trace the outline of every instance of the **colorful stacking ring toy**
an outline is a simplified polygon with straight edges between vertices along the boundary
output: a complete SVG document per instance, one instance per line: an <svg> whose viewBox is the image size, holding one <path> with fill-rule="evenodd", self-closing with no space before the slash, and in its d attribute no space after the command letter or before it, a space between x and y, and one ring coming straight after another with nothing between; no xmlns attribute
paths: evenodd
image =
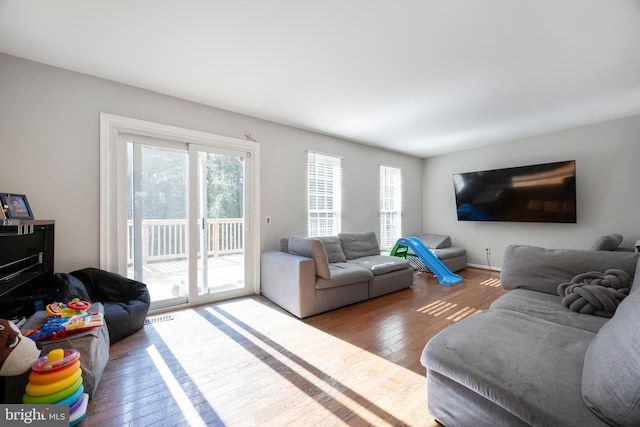
<svg viewBox="0 0 640 427"><path fill-rule="evenodd" d="M77 350L71 349L64 350L59 348L50 351L47 355L39 358L32 366L32 370L38 372L48 372L61 369L73 362L79 359L80 355Z"/></svg>
<svg viewBox="0 0 640 427"><path fill-rule="evenodd" d="M75 402L81 397L84 392L84 385L81 385L73 394L59 401L53 403L58 404L71 405Z"/></svg>
<svg viewBox="0 0 640 427"><path fill-rule="evenodd" d="M69 418L70 426L74 426L85 418L89 397L84 391L80 355L78 351L73 349L65 350L59 348L50 351L47 355L39 358L32 366L32 371L29 377L29 382L26 386L23 398L23 404L62 404L69 405Z"/></svg>
<svg viewBox="0 0 640 427"><path fill-rule="evenodd" d="M36 371L32 371L29 377L29 383L39 385L44 385L53 383L62 380L66 378L80 368L80 359L74 361L70 364L64 367L57 370L40 372Z"/></svg>
<svg viewBox="0 0 640 427"><path fill-rule="evenodd" d="M87 393L83 393L81 397L75 404L70 406L69 419L69 426L73 427L85 418L89 398Z"/></svg>
<svg viewBox="0 0 640 427"><path fill-rule="evenodd" d="M82 370L78 367L75 371L66 377L58 381L52 382L48 384L34 384L30 382L26 386L25 390L28 395L35 396L44 396L53 394L65 389L73 385L81 376Z"/></svg>
<svg viewBox="0 0 640 427"><path fill-rule="evenodd" d="M23 397L23 403L30 404L49 404L54 403L63 399L73 394L82 384L82 377L80 377L70 386L64 389L54 393L42 396L33 396L26 393Z"/></svg>

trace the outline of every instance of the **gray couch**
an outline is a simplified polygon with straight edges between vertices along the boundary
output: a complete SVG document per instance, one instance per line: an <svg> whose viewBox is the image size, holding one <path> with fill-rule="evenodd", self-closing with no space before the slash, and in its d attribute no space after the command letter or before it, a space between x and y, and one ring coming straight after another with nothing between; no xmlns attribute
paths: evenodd
<svg viewBox="0 0 640 427"><path fill-rule="evenodd" d="M310 238L294 236L281 242L281 251L264 251L261 257L261 287L263 295L281 307L300 318L306 317L410 287L413 283L413 271L406 260L398 257L381 255L376 235L372 232L341 233L337 236Z"/></svg>
<svg viewBox="0 0 640 427"><path fill-rule="evenodd" d="M594 426L606 425L640 426L640 273L639 254L619 251L605 252L566 249L556 250L514 245L507 248L501 276L502 286L511 291L495 301L489 309L465 319L443 330L428 342L420 360L427 369L428 407L431 414L445 426ZM565 305L567 296L558 294L559 285L568 283L589 271L604 272L621 270L629 275L625 291L629 293L609 309L610 319L594 308L600 300L593 302L589 310ZM568 288L564 285L560 289L565 293Z"/></svg>
<svg viewBox="0 0 640 427"><path fill-rule="evenodd" d="M452 246L451 240L448 235L430 234L425 234L418 237L431 251L450 271L455 272L466 268L467 262L466 249L459 247Z"/></svg>

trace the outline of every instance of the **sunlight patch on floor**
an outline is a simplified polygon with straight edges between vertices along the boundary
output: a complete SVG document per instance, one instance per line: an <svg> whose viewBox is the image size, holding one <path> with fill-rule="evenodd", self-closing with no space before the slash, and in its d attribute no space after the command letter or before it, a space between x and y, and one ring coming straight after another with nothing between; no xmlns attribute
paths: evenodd
<svg viewBox="0 0 640 427"><path fill-rule="evenodd" d="M482 310L471 307L464 307L447 317L447 319L452 321L455 322L459 321L476 313L478 313L482 311Z"/></svg>
<svg viewBox="0 0 640 427"><path fill-rule="evenodd" d="M338 425L346 414L357 425L414 425L417 419L424 420L427 416L425 400L420 399L410 405L417 405L411 420L399 420L391 411L403 402L393 402L394 388L420 390L421 396L426 386L425 377L306 324L300 320L274 310L254 300L237 300L199 309L190 309L175 313L177 317L184 317L191 330L176 334L169 326L173 321L152 325L169 345L177 361L192 360L199 347L193 345L194 340L206 340L214 334L225 343L216 354L198 354L199 364L180 363L200 392L224 422L234 426L242 423L278 426L280 420L290 420L295 413L307 426L332 420ZM254 384L240 384L233 380L233 373L239 370L250 373L256 379ZM261 384L283 390L282 396L265 396ZM252 402L266 400L270 401L271 412L253 408ZM176 397L176 401L186 399L183 394ZM167 384L173 391L178 383Z"/></svg>
<svg viewBox="0 0 640 427"><path fill-rule="evenodd" d="M206 427L206 424L199 415L198 411L196 410L169 368L154 345L147 348L147 352L155 365L158 373L160 374L169 390L170 390L174 400L181 410L184 415L185 419L189 420L190 426L199 426Z"/></svg>
<svg viewBox="0 0 640 427"><path fill-rule="evenodd" d="M450 310L454 309L458 304L437 300L416 310L420 312L429 315L435 316L439 316Z"/></svg>
<svg viewBox="0 0 640 427"><path fill-rule="evenodd" d="M494 287L497 288L501 286L501 284L500 279L496 278L490 278L486 280L481 282L480 284L484 286Z"/></svg>

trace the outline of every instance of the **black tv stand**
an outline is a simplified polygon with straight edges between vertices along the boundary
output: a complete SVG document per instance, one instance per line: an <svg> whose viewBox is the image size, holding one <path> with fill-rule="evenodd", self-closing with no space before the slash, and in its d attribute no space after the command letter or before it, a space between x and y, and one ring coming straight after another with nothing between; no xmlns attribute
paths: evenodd
<svg viewBox="0 0 640 427"><path fill-rule="evenodd" d="M42 308L56 289L52 289L52 278L54 271L54 234L55 222L51 220L1 220L0 225L0 318L14 319L30 315Z"/></svg>

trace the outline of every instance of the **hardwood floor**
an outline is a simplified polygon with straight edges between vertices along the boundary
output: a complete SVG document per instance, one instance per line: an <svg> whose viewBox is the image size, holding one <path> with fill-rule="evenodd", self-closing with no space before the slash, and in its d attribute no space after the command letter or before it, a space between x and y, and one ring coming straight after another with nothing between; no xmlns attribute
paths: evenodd
<svg viewBox="0 0 640 427"><path fill-rule="evenodd" d="M466 282L452 287L439 285L431 274L415 273L412 288L302 320L295 318L261 296L247 297L172 313L174 319L147 325L142 330L110 347L110 359L94 398L89 404L84 426L339 426L431 426L436 424L427 412L425 370L419 361L422 350L428 339L447 326L486 308L496 298L506 292L500 286L498 272L468 268L459 272Z"/></svg>

